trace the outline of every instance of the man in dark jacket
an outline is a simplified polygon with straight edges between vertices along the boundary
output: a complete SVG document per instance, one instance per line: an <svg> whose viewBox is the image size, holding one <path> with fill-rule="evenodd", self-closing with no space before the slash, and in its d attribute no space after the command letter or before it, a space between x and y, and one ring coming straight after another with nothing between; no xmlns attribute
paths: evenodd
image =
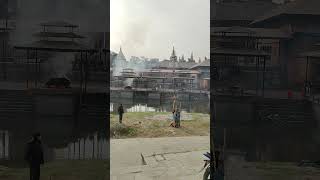
<svg viewBox="0 0 320 180"><path fill-rule="evenodd" d="M40 165L45 163L44 162L43 151L41 140L41 136L40 133L35 133L31 142L28 143L26 149L25 160L29 163L30 169L30 180L39 180L40 178Z"/></svg>
<svg viewBox="0 0 320 180"><path fill-rule="evenodd" d="M119 117L119 122L122 123L122 119L124 112L124 110L122 104L121 104L118 109Z"/></svg>
<svg viewBox="0 0 320 180"><path fill-rule="evenodd" d="M180 114L180 110L179 109L176 111L176 115L175 119L176 117L175 122L175 126L176 128L180 128L180 116L181 118Z"/></svg>

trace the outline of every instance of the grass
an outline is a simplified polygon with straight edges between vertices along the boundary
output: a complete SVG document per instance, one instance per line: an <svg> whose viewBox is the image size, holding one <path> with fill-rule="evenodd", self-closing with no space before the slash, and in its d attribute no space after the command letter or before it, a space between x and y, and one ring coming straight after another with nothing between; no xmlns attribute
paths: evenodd
<svg viewBox="0 0 320 180"><path fill-rule="evenodd" d="M124 114L123 118L123 122L121 125L118 121L118 114L110 114L110 138L134 138L143 137L147 138L162 137L200 136L205 136L209 135L210 123L210 119L209 114L193 113L182 113L182 118L187 116L188 120L184 120L182 119L180 128L174 128L169 126L172 121L171 119L171 113L159 112L129 112Z"/></svg>
<svg viewBox="0 0 320 180"><path fill-rule="evenodd" d="M100 180L105 180L109 179L108 175L109 163L108 161L96 160L75 160L73 161L67 160L63 161L55 161L44 165L41 169L41 180L93 180L91 179ZM0 180L24 180L29 179L29 169L27 168L20 169L16 168L13 169L5 167L0 166Z"/></svg>

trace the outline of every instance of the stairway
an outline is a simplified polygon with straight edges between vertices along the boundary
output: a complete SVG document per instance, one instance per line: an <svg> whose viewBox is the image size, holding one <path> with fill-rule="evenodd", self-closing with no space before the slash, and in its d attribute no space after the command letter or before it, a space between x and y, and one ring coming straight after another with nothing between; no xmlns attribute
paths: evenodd
<svg viewBox="0 0 320 180"><path fill-rule="evenodd" d="M262 99L256 102L256 108L257 116L259 120L258 126L264 127L279 128L294 128L311 127L315 127L315 119L313 113L312 103L308 101L302 100L277 99L276 99Z"/></svg>

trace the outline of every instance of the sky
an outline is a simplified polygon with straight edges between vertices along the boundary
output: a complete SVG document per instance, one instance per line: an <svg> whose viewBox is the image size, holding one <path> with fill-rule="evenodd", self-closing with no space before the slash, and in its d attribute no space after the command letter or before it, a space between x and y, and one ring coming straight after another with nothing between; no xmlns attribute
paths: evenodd
<svg viewBox="0 0 320 180"><path fill-rule="evenodd" d="M111 46L111 50L118 53L121 45L124 54L128 61L131 56L143 56L151 58L169 59L174 45L178 57L184 55L185 58L190 57L192 51L196 60L200 57L203 60L205 56L209 58L210 50L210 0L111 0Z"/></svg>

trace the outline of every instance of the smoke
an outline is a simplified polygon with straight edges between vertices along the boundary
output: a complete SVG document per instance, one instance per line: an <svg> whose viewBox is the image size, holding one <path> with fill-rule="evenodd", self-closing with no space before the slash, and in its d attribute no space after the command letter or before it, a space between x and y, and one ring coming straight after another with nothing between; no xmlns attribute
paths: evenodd
<svg viewBox="0 0 320 180"><path fill-rule="evenodd" d="M49 63L52 68L52 70L51 74L55 77L65 77L70 78L68 73L70 73L72 69L72 63L75 58L75 55L70 53L57 53L53 58L49 59Z"/></svg>
<svg viewBox="0 0 320 180"><path fill-rule="evenodd" d="M130 50L134 53L136 54L139 49L145 46L146 41L148 36L149 28L151 24L151 20L146 17L142 18L144 19L137 20L130 23L128 23L128 27L130 27L124 36L123 42L122 43L127 46L125 47L130 47Z"/></svg>
<svg viewBox="0 0 320 180"><path fill-rule="evenodd" d="M113 70L112 74L114 75L112 76L120 76L122 71L123 71L123 69L127 68L127 61L116 59L118 58L115 58L112 69Z"/></svg>
<svg viewBox="0 0 320 180"><path fill-rule="evenodd" d="M17 15L17 30L23 32L24 28L31 29L40 28L35 26L40 23L50 21L66 21L75 24L79 26L82 32L104 32L109 29L109 14L108 1L104 0L21 0L19 4ZM25 33L21 33L30 36L29 32Z"/></svg>
<svg viewBox="0 0 320 180"><path fill-rule="evenodd" d="M124 83L124 87L129 86L131 86L132 88L133 83L133 79L131 78L129 78L125 80Z"/></svg>
<svg viewBox="0 0 320 180"><path fill-rule="evenodd" d="M112 47L117 47L121 46L125 49L129 50L130 55L141 55L141 49L145 49L145 47L149 38L149 33L154 24L155 19L148 16L144 14L138 15L136 14L140 14L133 11L141 11L143 8L143 12L148 11L141 3L140 1L137 3L125 0L111 0L111 34L110 38L111 42L110 42Z"/></svg>
<svg viewBox="0 0 320 180"><path fill-rule="evenodd" d="M135 59L137 60L131 60L128 64L128 68L130 68L134 70L134 71L138 73L146 70L147 68L147 64L146 66L147 60Z"/></svg>
<svg viewBox="0 0 320 180"><path fill-rule="evenodd" d="M41 23L55 21L64 21L79 26L78 34L97 32L107 32L109 28L109 8L107 0L20 0L18 4L16 22L16 28L11 38L14 45L29 44L36 40L32 35L42 30L39 25ZM64 76L71 68L72 55L64 53L64 54L59 53L49 60L48 64L45 65L52 66L47 68L48 72L47 74L52 74L56 76Z"/></svg>
<svg viewBox="0 0 320 180"><path fill-rule="evenodd" d="M126 61L119 59L115 58L114 60L113 67L113 76L120 76L123 69L128 68L132 69L136 74L140 72L142 72L146 70L147 68L147 64L148 60L146 59L141 59L136 57L132 57L130 61Z"/></svg>
<svg viewBox="0 0 320 180"><path fill-rule="evenodd" d="M73 62L75 59L75 55L72 53L57 53L53 55L53 56L43 63L44 68L45 70L43 75L45 79L48 79L54 77L64 77L70 79L72 78L72 68Z"/></svg>

